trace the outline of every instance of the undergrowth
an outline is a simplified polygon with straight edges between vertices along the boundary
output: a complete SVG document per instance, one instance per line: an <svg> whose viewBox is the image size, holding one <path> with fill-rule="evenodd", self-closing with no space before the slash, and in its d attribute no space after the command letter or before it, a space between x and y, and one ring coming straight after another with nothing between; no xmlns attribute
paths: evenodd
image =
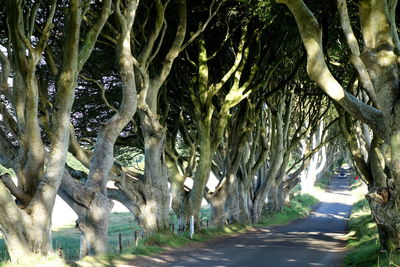
<svg viewBox="0 0 400 267"><path fill-rule="evenodd" d="M293 197L288 204L283 207L281 211L275 211L269 214L261 221L259 225L264 226L278 225L285 224L289 223L299 218L307 216L311 212L312 206L318 203L318 200L314 197L305 193L304 195L298 195Z"/></svg>
<svg viewBox="0 0 400 267"><path fill-rule="evenodd" d="M380 248L378 232L376 224L374 222L366 199L362 199L353 205L352 213L349 222L349 227L350 231L348 235L348 245L349 251L343 262L343 267L354 266L358 266L362 267L366 266L371 267L387 267L391 266L395 267L400 266L400 254L391 252L383 253L380 252Z"/></svg>

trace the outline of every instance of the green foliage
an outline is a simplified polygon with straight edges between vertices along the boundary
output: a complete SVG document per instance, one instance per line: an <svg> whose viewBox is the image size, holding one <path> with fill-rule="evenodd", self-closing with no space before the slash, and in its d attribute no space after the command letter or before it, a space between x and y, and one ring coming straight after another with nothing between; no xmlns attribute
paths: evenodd
<svg viewBox="0 0 400 267"><path fill-rule="evenodd" d="M247 6L248 13L250 13L247 15L253 18L257 18L262 22L272 22L273 18L271 14L272 6L274 1L268 0L239 0L238 2L242 4Z"/></svg>
<svg viewBox="0 0 400 267"><path fill-rule="evenodd" d="M129 167L133 167L137 172L138 170L143 171L144 169L144 155L141 150L138 149L134 147L116 147L115 150L115 161L122 165L122 166Z"/></svg>
<svg viewBox="0 0 400 267"><path fill-rule="evenodd" d="M68 165L69 166L75 170L84 171L82 172L88 173L88 169L79 161L70 153L68 153L66 162Z"/></svg>
<svg viewBox="0 0 400 267"><path fill-rule="evenodd" d="M290 223L296 219L307 216L311 212L312 206L318 203L318 200L312 196L307 194L303 195L298 195L293 197L288 205L283 207L281 211L275 211L268 214L265 219L260 222L260 225L263 226L278 225Z"/></svg>
<svg viewBox="0 0 400 267"><path fill-rule="evenodd" d="M399 266L400 262L400 255L392 253L380 253L380 249L378 232L376 224L374 222L366 199L363 199L354 204L349 223L350 232L348 235L348 246L350 250L344 260L343 265L344 266Z"/></svg>
<svg viewBox="0 0 400 267"><path fill-rule="evenodd" d="M190 239L189 233L187 232L181 234L177 234L170 232L161 233L157 233L149 237L143 244L150 246L169 247L180 247L192 242L204 242L211 239L216 237L221 236L228 234L239 233L244 232L247 228L246 224L236 223L234 224L227 225L222 228L204 228L194 234L193 239Z"/></svg>
<svg viewBox="0 0 400 267"><path fill-rule="evenodd" d="M7 168L2 165L0 165L0 175L5 173L9 173L10 175L14 177L15 175L15 173L13 169L9 169Z"/></svg>
<svg viewBox="0 0 400 267"><path fill-rule="evenodd" d="M153 246L140 244L136 247L128 249L130 250L125 250L125 253L128 253L136 255L149 255L157 253L160 253L164 251L164 249L158 246Z"/></svg>

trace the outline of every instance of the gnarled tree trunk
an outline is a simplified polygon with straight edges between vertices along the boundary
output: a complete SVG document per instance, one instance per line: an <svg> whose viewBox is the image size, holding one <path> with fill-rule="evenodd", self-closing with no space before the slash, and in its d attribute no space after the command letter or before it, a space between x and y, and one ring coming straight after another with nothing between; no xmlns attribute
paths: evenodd
<svg viewBox="0 0 400 267"><path fill-rule="evenodd" d="M3 116L9 119L8 123L16 126L9 129L18 142L19 150L7 139L10 135L0 134L2 147L7 149L2 155L2 164L7 167L15 169L18 185L16 185L8 175L3 175L0 184L0 209L2 215L0 219L0 228L9 249L9 253L12 261L16 261L30 253L35 253L45 255L52 251L51 234L51 216L57 191L60 185L68 148L70 114L73 102L77 75L80 64L84 62L90 51L83 49L79 51L80 24L82 19L82 6L76 1L71 1L66 9L65 34L68 35L62 47L63 61L58 75L52 120L52 124L49 128L48 137L50 150L46 154L39 121L39 82L36 73L38 64L46 47L57 5L56 1L51 2L48 11L44 29L39 30L40 36L33 36L33 27L40 27L34 24L37 15L36 11L31 11L32 30L24 33L25 19L22 15L25 2L7 1L7 8L8 24L13 26L9 28L10 42L13 54L8 55L16 64L12 66L16 74L13 78L13 89L8 92L15 94L10 100L17 118L16 122L6 109L2 110ZM2 66L4 66L6 57L2 56ZM31 40L35 40L35 44L30 44ZM41 7L39 2L38 9L48 7ZM2 71L8 69L3 67ZM8 72L5 77L9 76Z"/></svg>
<svg viewBox="0 0 400 267"><path fill-rule="evenodd" d="M117 46L119 70L121 75L122 89L123 96L119 108L113 116L102 125L98 134L92 156L90 162L90 169L88 177L84 185L77 181L73 180L68 174L64 174L63 179L63 187L60 193L76 212L78 216L77 226L81 231L81 257L88 255L103 254L107 253L108 225L109 218L113 204L107 193L107 184L114 161L113 151L115 142L121 131L131 119L136 111L137 105L137 99L135 75L133 65L134 60L132 56L130 43L131 37L131 30L135 17L138 4L137 0L126 1L123 11L120 6L116 5L116 15L120 28ZM99 22L100 29L107 19L111 11L111 1L104 2L103 14L99 18Z"/></svg>

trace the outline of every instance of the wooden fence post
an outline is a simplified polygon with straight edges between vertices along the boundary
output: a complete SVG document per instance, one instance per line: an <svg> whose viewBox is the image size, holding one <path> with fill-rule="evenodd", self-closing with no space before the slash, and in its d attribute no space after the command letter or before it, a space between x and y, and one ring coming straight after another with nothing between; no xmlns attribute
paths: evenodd
<svg viewBox="0 0 400 267"><path fill-rule="evenodd" d="M118 234L119 242L119 253L122 253L122 235L120 234Z"/></svg>
<svg viewBox="0 0 400 267"><path fill-rule="evenodd" d="M138 232L139 231L135 230L134 235L134 246L137 247L138 245Z"/></svg>

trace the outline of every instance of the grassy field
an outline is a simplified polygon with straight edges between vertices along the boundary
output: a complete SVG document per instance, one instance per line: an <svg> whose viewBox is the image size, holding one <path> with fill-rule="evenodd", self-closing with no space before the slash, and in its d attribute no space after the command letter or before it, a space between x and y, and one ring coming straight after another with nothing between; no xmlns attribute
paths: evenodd
<svg viewBox="0 0 400 267"><path fill-rule="evenodd" d="M373 221L369 207L366 199L363 199L354 204L352 214L349 223L350 232L348 235L348 245L349 251L343 263L342 267L352 266L367 267L387 267L391 266L395 267L400 266L400 255L397 253L381 253L380 249L378 233L376 225Z"/></svg>

